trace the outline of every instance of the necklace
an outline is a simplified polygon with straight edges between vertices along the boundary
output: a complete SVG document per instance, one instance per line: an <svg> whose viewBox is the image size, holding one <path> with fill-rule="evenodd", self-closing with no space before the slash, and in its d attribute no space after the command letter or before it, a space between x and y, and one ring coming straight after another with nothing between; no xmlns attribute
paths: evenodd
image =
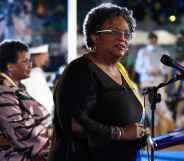
<svg viewBox="0 0 184 161"><path fill-rule="evenodd" d="M10 78L7 74L0 72L0 75L4 78L9 81L9 82L12 86L17 87L16 83Z"/></svg>

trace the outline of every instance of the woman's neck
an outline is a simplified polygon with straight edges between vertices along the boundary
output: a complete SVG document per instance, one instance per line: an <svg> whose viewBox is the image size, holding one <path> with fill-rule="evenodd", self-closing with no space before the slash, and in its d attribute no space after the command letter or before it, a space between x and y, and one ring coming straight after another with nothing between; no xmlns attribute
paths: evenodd
<svg viewBox="0 0 184 161"><path fill-rule="evenodd" d="M119 60L121 58L116 58L111 56L111 54L106 54L100 53L94 52L96 53L90 53L89 56L92 61L97 64L100 64L104 66L110 66L108 67L112 66L111 67L115 66L115 65Z"/></svg>
<svg viewBox="0 0 184 161"><path fill-rule="evenodd" d="M101 56L100 54L92 53L87 55L90 60L95 64L108 75L116 82L121 85L122 84L122 80L121 75L119 71L116 66L117 62L118 62L116 58L116 60L111 60L107 59L104 55Z"/></svg>

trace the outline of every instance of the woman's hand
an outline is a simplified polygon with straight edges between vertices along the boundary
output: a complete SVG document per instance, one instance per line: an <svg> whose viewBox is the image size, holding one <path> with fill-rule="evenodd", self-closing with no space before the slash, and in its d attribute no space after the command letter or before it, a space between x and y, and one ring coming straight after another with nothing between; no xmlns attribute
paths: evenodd
<svg viewBox="0 0 184 161"><path fill-rule="evenodd" d="M146 129L145 129L143 124L138 123L134 123L130 124L120 129L124 132L121 139L132 140L140 139L140 138L144 137L144 136L149 134L149 131Z"/></svg>

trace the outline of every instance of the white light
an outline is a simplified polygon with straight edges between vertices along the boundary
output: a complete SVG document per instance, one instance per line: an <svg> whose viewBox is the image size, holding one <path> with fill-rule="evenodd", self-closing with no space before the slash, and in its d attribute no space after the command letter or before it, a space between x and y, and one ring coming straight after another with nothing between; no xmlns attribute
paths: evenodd
<svg viewBox="0 0 184 161"><path fill-rule="evenodd" d="M77 0L68 0L68 46L67 63L68 63L77 58Z"/></svg>

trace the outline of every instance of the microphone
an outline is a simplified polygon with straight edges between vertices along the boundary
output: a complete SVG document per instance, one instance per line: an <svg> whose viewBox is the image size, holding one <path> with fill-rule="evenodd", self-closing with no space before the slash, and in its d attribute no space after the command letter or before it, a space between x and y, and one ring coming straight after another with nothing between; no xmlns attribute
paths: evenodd
<svg viewBox="0 0 184 161"><path fill-rule="evenodd" d="M184 128L179 128L181 129L177 129L169 132L152 138L150 135L147 136L146 141L147 145L148 145L155 151L167 148L175 145L179 145L184 143Z"/></svg>
<svg viewBox="0 0 184 161"><path fill-rule="evenodd" d="M172 67L178 70L183 74L184 74L184 67L181 65L177 63L178 62L174 60L167 55L163 55L160 60L163 64L168 66L171 67Z"/></svg>

